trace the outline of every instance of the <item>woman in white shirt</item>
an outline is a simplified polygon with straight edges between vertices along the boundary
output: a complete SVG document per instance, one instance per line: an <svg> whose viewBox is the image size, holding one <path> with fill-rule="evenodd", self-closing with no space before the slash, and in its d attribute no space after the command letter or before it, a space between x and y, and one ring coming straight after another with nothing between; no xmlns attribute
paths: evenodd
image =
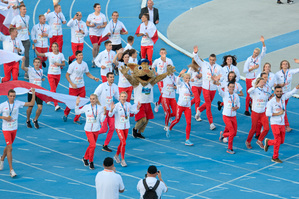
<svg viewBox="0 0 299 199"><path fill-rule="evenodd" d="M85 113L86 117L86 122L84 128L86 135L88 139L89 145L82 160L84 164L84 166L89 166L93 171L94 167L93 161L94 155L94 151L96 147L96 143L99 133L99 131L101 127L101 123L105 120L106 116L106 106L102 107L99 102L98 99L97 95L91 93L90 98L90 104L84 105L80 110L79 108L80 100L80 96L77 97L75 109L75 114L78 115Z"/></svg>
<svg viewBox="0 0 299 199"><path fill-rule="evenodd" d="M294 74L299 73L299 68L294 69L290 69L290 64L287 60L283 60L280 64L280 71L279 71L276 73L277 83L279 85L282 87L283 93L286 93L291 91L291 86L292 78ZM292 130L290 127L287 115L287 109L285 112L285 123L286 131L289 132ZM288 100L286 100L286 107L288 103Z"/></svg>
<svg viewBox="0 0 299 199"><path fill-rule="evenodd" d="M169 132L180 120L183 111L185 116L187 125L186 126L186 138L185 145L190 146L194 145L193 144L189 139L190 138L191 124L191 97L193 97L193 95L190 84L189 84L191 77L192 76L188 73L184 73L188 70L184 69L180 72L179 77L183 77L183 82L178 78L177 77L176 84L177 88L179 92L179 99L177 105L177 110L175 119L170 125L169 129L167 129L166 136L170 138L170 134Z"/></svg>
<svg viewBox="0 0 299 199"><path fill-rule="evenodd" d="M188 66L189 68L187 72L188 73L191 75L191 82L190 84L192 88L191 87L192 92L194 95L194 97L191 102L191 107L194 103L195 105L195 111L199 108L200 104L200 97L202 89L202 78L201 80L202 75L200 71L201 71L201 67L196 63L194 59L192 59L192 63L189 65Z"/></svg>
<svg viewBox="0 0 299 199"><path fill-rule="evenodd" d="M136 50L134 49L130 49L129 52L129 57L130 55L129 59L129 63L133 63L138 64L138 59L137 58L138 54Z"/></svg>
<svg viewBox="0 0 299 199"><path fill-rule="evenodd" d="M130 127L130 122L129 120L130 114L137 114L141 105L139 101L138 104L131 105L127 100L127 93L123 91L123 92L120 93L120 102L114 105L112 102L111 107L111 109L108 114L109 117L113 117L114 114L115 116L115 123L116 131L120 140L120 144L119 145L115 156L114 157L116 163L121 163L121 166L126 167L127 165L124 158L125 152L126 140L128 135L128 131ZM120 162L119 154L121 154L121 158L122 160Z"/></svg>
<svg viewBox="0 0 299 199"><path fill-rule="evenodd" d="M229 72L233 71L234 73L235 71L236 77L236 78L237 83L240 79L240 74L239 70L236 66L237 64L237 60L236 56L228 55L227 55L223 57L223 62L221 66L223 67L222 70L223 76L225 79L225 81L229 82L228 80L228 76Z"/></svg>
<svg viewBox="0 0 299 199"><path fill-rule="evenodd" d="M223 98L224 106L223 113L222 111L223 116L223 120L226 126L225 125L225 130L220 132L220 136L218 140L223 141L223 139L228 137L228 148L226 152L230 154L235 154L235 152L233 149L233 140L237 133L237 127L236 112L240 107L240 100L238 95L234 92L235 88L235 84L233 82L229 82L227 86L228 90L229 91L223 91L221 87L217 86L218 91L220 96Z"/></svg>
<svg viewBox="0 0 299 199"><path fill-rule="evenodd" d="M40 53L35 49L35 52L37 56L43 57L47 57L49 62L48 75L48 79L50 86L51 90L49 91L57 93L56 92L56 90L60 80L61 74L61 69L64 65L65 67L65 58L63 54L59 52L59 48L58 43L54 42L52 45L52 51L54 52ZM60 109L60 107L57 102L54 102L55 110L56 111Z"/></svg>

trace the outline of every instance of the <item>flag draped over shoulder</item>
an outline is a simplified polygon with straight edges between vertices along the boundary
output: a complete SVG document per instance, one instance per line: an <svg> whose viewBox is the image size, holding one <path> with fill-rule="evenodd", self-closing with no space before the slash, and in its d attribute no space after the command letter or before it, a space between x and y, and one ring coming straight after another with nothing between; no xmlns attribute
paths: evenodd
<svg viewBox="0 0 299 199"><path fill-rule="evenodd" d="M54 102L63 103L71 109L74 109L76 104L76 100L77 96L73 96L64 94L56 93L49 91L37 85L28 82L16 80L15 81L11 81L3 83L0 84L0 95L7 95L9 90L11 89L15 89L17 95L18 94L24 94L29 92L31 88L35 88L35 92L37 97L46 102L50 102L48 101ZM90 99L84 98L80 98L80 101L79 106L82 106L88 103Z"/></svg>
<svg viewBox="0 0 299 199"><path fill-rule="evenodd" d="M0 32L1 32L5 35L9 35L9 27L14 16L13 12L13 8L11 6L8 10L8 4L3 4L5 3L0 2Z"/></svg>
<svg viewBox="0 0 299 199"><path fill-rule="evenodd" d="M20 56L17 54L9 51L1 50L0 51L1 56L0 61L0 65L3 64L9 63L14 61L16 62L22 59L22 56Z"/></svg>
<svg viewBox="0 0 299 199"><path fill-rule="evenodd" d="M142 33L143 34L148 33L149 36L153 42L155 44L158 39L158 33L156 27L153 22L148 21L148 26L146 27L144 23L141 23L138 27L136 31L135 35Z"/></svg>

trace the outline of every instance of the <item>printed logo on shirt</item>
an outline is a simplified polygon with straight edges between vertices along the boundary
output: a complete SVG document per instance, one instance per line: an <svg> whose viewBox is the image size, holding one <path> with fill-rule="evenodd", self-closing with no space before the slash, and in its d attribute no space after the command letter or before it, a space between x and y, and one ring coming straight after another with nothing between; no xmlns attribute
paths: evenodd
<svg viewBox="0 0 299 199"><path fill-rule="evenodd" d="M146 95L149 95L151 92L151 88L145 88L143 87L142 89L142 93Z"/></svg>

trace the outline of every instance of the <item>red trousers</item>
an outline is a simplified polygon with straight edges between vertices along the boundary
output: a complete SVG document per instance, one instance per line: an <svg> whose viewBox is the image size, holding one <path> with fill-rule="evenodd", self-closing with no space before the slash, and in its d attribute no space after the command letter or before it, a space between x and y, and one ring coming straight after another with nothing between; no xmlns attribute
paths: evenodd
<svg viewBox="0 0 299 199"><path fill-rule="evenodd" d="M119 87L119 94L124 91L125 92L127 93L127 100L125 101L130 102L131 98L131 95L133 90L133 86L129 86L131 87L127 87L125 88Z"/></svg>
<svg viewBox="0 0 299 199"><path fill-rule="evenodd" d="M120 140L120 143L117 149L117 151L116 155L119 155L121 152L121 158L124 159L125 151L126 141L128 134L128 129L120 130L122 129L116 129L116 131Z"/></svg>
<svg viewBox="0 0 299 199"><path fill-rule="evenodd" d="M168 126L169 122L169 118L171 117L175 117L177 110L177 103L175 98L166 98L162 97L162 105L165 115L165 126ZM172 114L171 112L172 109Z"/></svg>
<svg viewBox="0 0 299 199"><path fill-rule="evenodd" d="M284 117L285 121L285 126L290 126L289 123L287 115L287 107L286 107L288 103L289 99L288 98L285 102L285 110L286 108L285 113L285 119Z"/></svg>
<svg viewBox="0 0 299 199"><path fill-rule="evenodd" d="M42 53L44 53L48 52L48 47L44 48L39 47L35 47L37 51L37 52ZM47 57L44 57L36 56L41 59L41 62L40 69L42 69L42 63L46 61L47 61Z"/></svg>
<svg viewBox="0 0 299 199"><path fill-rule="evenodd" d="M71 42L72 46L73 55L69 58L71 62L72 61L75 59L76 59L76 55L75 54L77 50L82 51L83 51L83 43L72 43Z"/></svg>
<svg viewBox="0 0 299 199"><path fill-rule="evenodd" d="M184 113L186 120L187 125L186 128L186 139L187 141L190 137L191 125L191 107L184 107L177 105L177 110L176 114L175 119L170 125L169 130L171 130L180 120L182 114L184 111Z"/></svg>
<svg viewBox="0 0 299 199"><path fill-rule="evenodd" d="M113 133L115 129L115 118L114 116L110 117L108 115L108 111L107 111L105 120L104 121L102 124L102 126L99 132L100 134L102 133L106 133L108 129L108 124L109 126L109 131L108 131L104 145L108 145L109 144L111 139L112 139Z"/></svg>
<svg viewBox="0 0 299 199"><path fill-rule="evenodd" d="M162 98L162 93L163 85L163 81L161 81L157 83L158 85L158 89L159 87L160 94L158 102L158 104L161 104Z"/></svg>
<svg viewBox="0 0 299 199"><path fill-rule="evenodd" d="M107 82L107 77L105 76L101 76L103 84L105 82Z"/></svg>
<svg viewBox="0 0 299 199"><path fill-rule="evenodd" d="M200 102L200 97L202 89L202 87L192 86L192 87L191 89L194 96L194 97L191 101L192 106L194 103L195 105L195 110L197 111L198 106L199 108Z"/></svg>
<svg viewBox="0 0 299 199"><path fill-rule="evenodd" d="M254 134L257 130L258 122L260 121L264 129L263 130L263 131L259 137L259 140L262 141L264 141L263 140L267 134L269 130L269 123L268 118L265 114L265 112L261 113L257 113L253 111L252 110L251 117L252 123L251 128L248 135L247 140L247 142L251 143Z"/></svg>
<svg viewBox="0 0 299 199"><path fill-rule="evenodd" d="M271 128L274 136L274 140L270 140L268 141L268 145L272 145L274 146L274 150L273 159L274 159L278 158L279 154L279 151L280 145L284 143L285 137L285 126L281 125L271 125Z"/></svg>
<svg viewBox="0 0 299 199"><path fill-rule="evenodd" d="M84 85L83 87L74 89L75 88L69 88L69 95L76 96L84 97L86 96L86 92L85 87ZM64 112L65 115L68 115L70 112L70 108L68 107L67 106ZM74 119L74 121L78 121L81 115L76 115ZM80 109L82 108L81 106Z"/></svg>
<svg viewBox="0 0 299 199"><path fill-rule="evenodd" d="M248 88L249 90L252 86L252 81L255 79L247 79L246 77L246 92L247 96L246 94L245 110L248 111L249 111L249 105L252 101L251 97L250 99L250 94L248 92Z"/></svg>
<svg viewBox="0 0 299 199"><path fill-rule="evenodd" d="M95 132L93 132L85 131L86 135L88 139L89 145L85 153L84 158L85 159L90 161L88 162L93 162L95 147L96 149L96 143L99 133L99 131Z"/></svg>
<svg viewBox="0 0 299 199"><path fill-rule="evenodd" d="M54 92L56 93L56 90L60 80L61 75L56 75L48 74L48 79L51 90L49 91ZM54 102L54 105L56 106L59 104L56 102Z"/></svg>
<svg viewBox="0 0 299 199"><path fill-rule="evenodd" d="M141 58L144 59L146 58L146 54L147 55L147 59L148 59L150 63L149 65L152 65L153 47L154 46L141 46Z"/></svg>
<svg viewBox="0 0 299 199"><path fill-rule="evenodd" d="M11 74L13 78L13 80L18 80L19 68L19 62L11 62L9 63L3 64L4 71L4 75L5 75L3 79L2 78L2 83L9 81L11 78Z"/></svg>
<svg viewBox="0 0 299 199"><path fill-rule="evenodd" d="M53 35L51 39L50 37L50 45L49 52L52 52L52 45L54 42L58 43L59 51L61 53L62 53L63 41L63 35L59 35L55 36Z"/></svg>
<svg viewBox="0 0 299 199"><path fill-rule="evenodd" d="M206 110L206 114L209 122L210 124L213 123L213 118L211 110L211 104L215 96L216 90L215 91L205 90L207 89L202 89L203 91L203 95L205 102L204 104L199 107L199 111L202 112L205 110Z"/></svg>
<svg viewBox="0 0 299 199"><path fill-rule="evenodd" d="M233 149L233 140L237 133L237 123L236 116L232 117L230 117L223 115L223 120L225 124L225 129L223 133L223 137L228 137L228 149Z"/></svg>

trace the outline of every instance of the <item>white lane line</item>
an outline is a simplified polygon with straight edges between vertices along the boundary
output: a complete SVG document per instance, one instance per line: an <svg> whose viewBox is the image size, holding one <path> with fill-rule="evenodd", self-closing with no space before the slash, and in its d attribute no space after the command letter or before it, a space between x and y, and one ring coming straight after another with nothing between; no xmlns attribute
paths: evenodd
<svg viewBox="0 0 299 199"><path fill-rule="evenodd" d="M45 153L50 153L52 152L46 151L39 150L41 151L38 152Z"/></svg>
<svg viewBox="0 0 299 199"><path fill-rule="evenodd" d="M132 161L127 161L128 163L137 164L140 162Z"/></svg>
<svg viewBox="0 0 299 199"><path fill-rule="evenodd" d="M42 164L35 163L31 163L31 165L40 166L42 166Z"/></svg>
<svg viewBox="0 0 299 199"><path fill-rule="evenodd" d="M88 170L84 169L80 169L76 168L75 170L79 171L83 171L86 172Z"/></svg>
<svg viewBox="0 0 299 199"><path fill-rule="evenodd" d="M253 191L240 189L240 191L245 192L251 193Z"/></svg>
<svg viewBox="0 0 299 199"><path fill-rule="evenodd" d="M27 136L26 137L28 138L37 139L37 137Z"/></svg>
<svg viewBox="0 0 299 199"><path fill-rule="evenodd" d="M202 145L204 146L211 147L216 147L214 145L204 144Z"/></svg>
<svg viewBox="0 0 299 199"><path fill-rule="evenodd" d="M139 149L135 148L132 150L141 151L145 151L143 149Z"/></svg>
<svg viewBox="0 0 299 199"><path fill-rule="evenodd" d="M167 152L159 151L153 151L156 153L165 154Z"/></svg>
<svg viewBox="0 0 299 199"><path fill-rule="evenodd" d="M219 174L226 175L233 175L229 173L224 173L220 172Z"/></svg>
<svg viewBox="0 0 299 199"><path fill-rule="evenodd" d="M79 144L80 142L68 141L70 143Z"/></svg>
<svg viewBox="0 0 299 199"><path fill-rule="evenodd" d="M205 186L203 184L191 183L191 185L201 186Z"/></svg>
<svg viewBox="0 0 299 199"><path fill-rule="evenodd" d="M35 178L29 177L21 177L27 179L31 179L31 180Z"/></svg>
<svg viewBox="0 0 299 199"><path fill-rule="evenodd" d="M260 165L257 163L247 162L244 164L255 165Z"/></svg>
<svg viewBox="0 0 299 199"><path fill-rule="evenodd" d="M40 2L40 0L38 0L38 1L35 6L34 8L33 15L33 25L35 25L35 19L36 11L37 7Z"/></svg>
<svg viewBox="0 0 299 199"><path fill-rule="evenodd" d="M176 154L177 156L181 156L188 157L188 155L184 154Z"/></svg>
<svg viewBox="0 0 299 199"><path fill-rule="evenodd" d="M83 130L76 130L74 131L81 132L86 132Z"/></svg>
<svg viewBox="0 0 299 199"><path fill-rule="evenodd" d="M209 172L206 170L201 170L197 169L194 171L203 172Z"/></svg>
<svg viewBox="0 0 299 199"><path fill-rule="evenodd" d="M281 182L280 180L272 179L266 179L270 181Z"/></svg>
<svg viewBox="0 0 299 199"><path fill-rule="evenodd" d="M42 196L44 195L27 192L17 191L10 190L0 189L0 191L14 193L22 194L31 195L38 196Z"/></svg>
<svg viewBox="0 0 299 199"><path fill-rule="evenodd" d="M70 184L75 185L79 185L81 184L70 182L67 183Z"/></svg>
<svg viewBox="0 0 299 199"><path fill-rule="evenodd" d="M58 182L56 180L44 179L45 181L52 182Z"/></svg>
<svg viewBox="0 0 299 199"><path fill-rule="evenodd" d="M177 196L167 195L163 194L163 197L168 197L175 198Z"/></svg>
<svg viewBox="0 0 299 199"><path fill-rule="evenodd" d="M223 161L228 162L236 162L233 160L229 160L223 159Z"/></svg>
<svg viewBox="0 0 299 199"><path fill-rule="evenodd" d="M179 181L167 180L168 182L179 183Z"/></svg>
<svg viewBox="0 0 299 199"><path fill-rule="evenodd" d="M22 148L18 148L16 149L21 150L28 151L29 149Z"/></svg>
<svg viewBox="0 0 299 199"><path fill-rule="evenodd" d="M52 166L56 168L61 168L62 169L66 167L58 166Z"/></svg>
<svg viewBox="0 0 299 199"><path fill-rule="evenodd" d="M49 138L48 140L53 141L60 141L57 139L53 139Z"/></svg>

